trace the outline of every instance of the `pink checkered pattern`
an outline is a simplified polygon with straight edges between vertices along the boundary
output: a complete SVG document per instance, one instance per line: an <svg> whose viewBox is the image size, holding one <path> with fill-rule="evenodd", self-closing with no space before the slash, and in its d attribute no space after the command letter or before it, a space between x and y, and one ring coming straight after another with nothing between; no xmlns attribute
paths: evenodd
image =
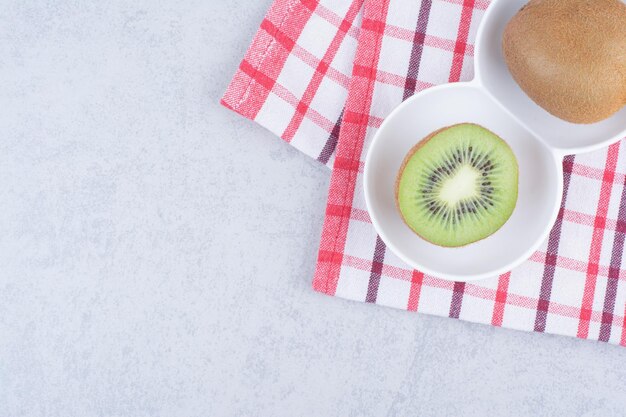
<svg viewBox="0 0 626 417"><path fill-rule="evenodd" d="M626 272L622 259L626 234L626 141L594 153L567 157L564 162L564 197L558 219L547 240L529 260L508 274L475 283L448 282L411 269L386 248L371 224L362 192L363 164L370 141L385 116L408 96L433 85L472 79L475 32L489 1L481 0L275 0L221 103L262 125L307 154L332 167L332 176L313 289L330 295L424 313L528 331L554 333L626 346Z"/></svg>

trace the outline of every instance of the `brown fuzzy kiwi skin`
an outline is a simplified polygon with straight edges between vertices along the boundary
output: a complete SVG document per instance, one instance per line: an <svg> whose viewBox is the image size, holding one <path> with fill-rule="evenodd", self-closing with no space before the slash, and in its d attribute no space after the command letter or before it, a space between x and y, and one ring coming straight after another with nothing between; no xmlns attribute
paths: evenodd
<svg viewBox="0 0 626 417"><path fill-rule="evenodd" d="M502 140L498 135L482 126L478 124L466 122L464 123L459 123L438 129L421 140L409 150L401 165L395 181L395 204L402 220L414 233L424 240L434 245L447 248L461 248L483 240L491 236L490 235L476 241L468 243L464 245L454 246L448 246L439 244L431 241L421 235L410 226L406 221L400 209L399 200L399 187L401 176L409 161L416 152L436 135L448 129L461 125L471 125L479 127L486 130ZM519 164L518 167L518 187L519 185ZM505 142L507 146L511 147Z"/></svg>
<svg viewBox="0 0 626 417"><path fill-rule="evenodd" d="M529 97L552 115L572 123L587 124L598 122L609 117L626 105L626 5L620 0L531 0L508 23L504 32L502 47L506 63L514 79Z"/></svg>

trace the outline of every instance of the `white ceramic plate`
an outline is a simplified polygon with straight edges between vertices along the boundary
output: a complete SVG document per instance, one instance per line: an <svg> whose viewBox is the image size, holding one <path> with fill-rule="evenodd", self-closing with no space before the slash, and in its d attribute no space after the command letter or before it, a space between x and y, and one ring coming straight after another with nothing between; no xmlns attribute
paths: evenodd
<svg viewBox="0 0 626 417"><path fill-rule="evenodd" d="M485 14L477 36L475 59L475 78L472 82L449 84L428 89L406 100L387 117L374 137L366 158L364 177L365 198L372 222L381 238L392 251L408 264L430 275L456 281L471 281L496 276L512 269L528 258L546 238L557 216L562 196L562 159L564 155L594 150L616 142L626 135L626 107L605 121L590 125L576 125L561 120L549 114L529 99L510 76L501 51L502 34L508 21L528 0L494 0ZM405 225L395 205L395 180L404 157L418 141L440 128L463 122L477 123L496 133L510 145L517 158L519 166L519 193L517 205L511 217L503 227L490 237L462 248L443 248L423 240Z"/></svg>

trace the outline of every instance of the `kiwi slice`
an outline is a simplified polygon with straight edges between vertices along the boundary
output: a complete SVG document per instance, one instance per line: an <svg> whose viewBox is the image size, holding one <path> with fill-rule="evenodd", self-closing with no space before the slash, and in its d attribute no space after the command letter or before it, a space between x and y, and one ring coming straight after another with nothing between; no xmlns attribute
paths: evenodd
<svg viewBox="0 0 626 417"><path fill-rule="evenodd" d="M500 137L483 127L475 124L463 123L438 130L426 137L411 150L402 164L396 183L396 202L405 223L417 234L431 243L446 247L459 247L484 239L499 230L510 217L516 205L518 193L518 164L512 150Z"/></svg>

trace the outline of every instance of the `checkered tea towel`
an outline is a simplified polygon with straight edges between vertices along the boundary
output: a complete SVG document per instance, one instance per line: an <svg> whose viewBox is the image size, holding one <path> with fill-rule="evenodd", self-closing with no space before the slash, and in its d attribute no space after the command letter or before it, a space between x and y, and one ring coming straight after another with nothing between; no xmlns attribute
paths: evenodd
<svg viewBox="0 0 626 417"><path fill-rule="evenodd" d="M275 0L226 92L222 104L264 126L300 150L332 168L332 177L313 288L325 294L413 311L522 330L573 336L626 346L626 271L622 261L626 231L626 141L594 153L566 157L564 164L564 197L556 224L540 249L518 268L499 277L473 283L449 282L412 270L387 249L374 230L366 210L362 186L364 158L371 139L385 116L406 97L433 85L473 78L473 43L478 25L489 3L482 0Z"/></svg>

